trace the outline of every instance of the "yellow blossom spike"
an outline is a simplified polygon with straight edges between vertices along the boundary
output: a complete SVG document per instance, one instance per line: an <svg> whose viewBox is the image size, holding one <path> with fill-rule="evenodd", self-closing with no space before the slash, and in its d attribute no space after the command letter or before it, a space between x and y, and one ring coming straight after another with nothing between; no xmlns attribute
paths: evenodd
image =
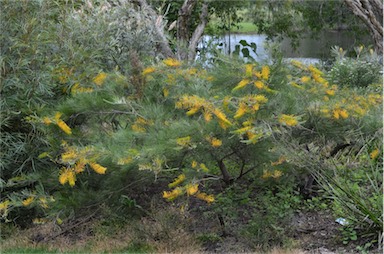
<svg viewBox="0 0 384 254"><path fill-rule="evenodd" d="M190 110L186 112L186 115L189 116L193 115L199 111L200 107L196 107L198 106L191 108Z"/></svg>
<svg viewBox="0 0 384 254"><path fill-rule="evenodd" d="M191 137L189 136L185 136L187 137L178 138L176 141L176 142L179 146L186 147L190 145L191 143Z"/></svg>
<svg viewBox="0 0 384 254"><path fill-rule="evenodd" d="M163 198L168 199L166 200L171 201L173 200L182 194L182 189L179 187L175 188L174 190L170 191L163 191Z"/></svg>
<svg viewBox="0 0 384 254"><path fill-rule="evenodd" d="M173 188L177 186L183 182L184 182L186 178L185 174L180 174L173 182L168 184L169 189L170 188Z"/></svg>
<svg viewBox="0 0 384 254"><path fill-rule="evenodd" d="M96 85L101 86L104 82L107 76L107 74L103 72L100 73L92 80Z"/></svg>
<svg viewBox="0 0 384 254"><path fill-rule="evenodd" d="M63 120L59 119L57 122L58 127L66 133L66 134L71 135L72 133L71 129Z"/></svg>
<svg viewBox="0 0 384 254"><path fill-rule="evenodd" d="M232 91L235 91L240 89L244 87L250 83L250 80L248 79L244 79L240 81L235 88L232 89Z"/></svg>
<svg viewBox="0 0 384 254"><path fill-rule="evenodd" d="M373 150L370 154L370 158L373 160L374 160L378 157L380 153L379 148L378 150L377 148Z"/></svg>
<svg viewBox="0 0 384 254"><path fill-rule="evenodd" d="M247 105L244 103L240 103L239 107L234 116L235 119L237 119L243 116L248 110Z"/></svg>
<svg viewBox="0 0 384 254"><path fill-rule="evenodd" d="M155 72L156 69L153 67L149 67L145 68L142 72L143 77L144 76L149 74Z"/></svg>
<svg viewBox="0 0 384 254"><path fill-rule="evenodd" d="M269 66L263 66L261 72L262 79L267 80L269 79L270 71Z"/></svg>
<svg viewBox="0 0 384 254"><path fill-rule="evenodd" d="M22 201L23 206L29 206L34 201L34 197L30 196L32 197L29 197L26 199Z"/></svg>
<svg viewBox="0 0 384 254"><path fill-rule="evenodd" d="M335 109L334 111L333 109L333 116L335 119L339 119L340 117L340 110L339 109Z"/></svg>
<svg viewBox="0 0 384 254"><path fill-rule="evenodd" d="M56 112L54 117L55 121L59 121L62 115L62 113L60 112Z"/></svg>
<svg viewBox="0 0 384 254"><path fill-rule="evenodd" d="M197 193L198 191L198 184L190 184L186 185L186 191L188 196L191 196Z"/></svg>
<svg viewBox="0 0 384 254"><path fill-rule="evenodd" d="M302 76L304 77L300 77L302 78L300 79L302 83L307 83L312 79L308 76Z"/></svg>
<svg viewBox="0 0 384 254"><path fill-rule="evenodd" d="M52 122L52 120L47 117L44 117L43 119L43 123L47 125L50 125Z"/></svg>
<svg viewBox="0 0 384 254"><path fill-rule="evenodd" d="M169 95L169 89L165 88L164 87L163 92L164 97L168 97Z"/></svg>
<svg viewBox="0 0 384 254"><path fill-rule="evenodd" d="M177 67L181 66L181 62L176 59L170 58L163 60L163 63L168 66L171 67Z"/></svg>
<svg viewBox="0 0 384 254"><path fill-rule="evenodd" d="M200 193L198 193L195 195L197 198L207 202L207 203L211 203L215 201L213 200L215 200L213 195L207 195L209 194L198 192Z"/></svg>
<svg viewBox="0 0 384 254"><path fill-rule="evenodd" d="M253 128L251 127L253 126L245 126L245 127L238 129L234 131L233 132L233 133L238 134L243 134Z"/></svg>
<svg viewBox="0 0 384 254"><path fill-rule="evenodd" d="M196 168L198 164L197 161L193 160L191 164L192 169L193 168Z"/></svg>
<svg viewBox="0 0 384 254"><path fill-rule="evenodd" d="M283 172L279 170L274 170L273 174L271 176L276 179L276 178L280 178L283 174Z"/></svg>
<svg viewBox="0 0 384 254"><path fill-rule="evenodd" d="M299 123L298 122L295 116L294 115L290 115L282 114L279 118L279 122L287 125L288 126L295 126Z"/></svg>
<svg viewBox="0 0 384 254"><path fill-rule="evenodd" d="M254 86L259 89L261 90L265 88L265 86L263 82L258 80L256 81L254 81Z"/></svg>
<svg viewBox="0 0 384 254"><path fill-rule="evenodd" d="M89 164L94 171L99 174L105 174L105 173L107 169L107 168L100 165L96 163L89 163Z"/></svg>
<svg viewBox="0 0 384 254"><path fill-rule="evenodd" d="M329 89L325 91L327 95L332 96L336 95L335 94L335 90L334 90Z"/></svg>
<svg viewBox="0 0 384 254"><path fill-rule="evenodd" d="M215 147L220 147L222 145L222 141L219 139L215 138L211 138L210 140L211 146L217 148Z"/></svg>
<svg viewBox="0 0 384 254"><path fill-rule="evenodd" d="M340 116L344 119L348 118L349 114L348 113L345 109L343 109L339 111Z"/></svg>
<svg viewBox="0 0 384 254"><path fill-rule="evenodd" d="M233 124L226 118L225 114L218 109L215 109L213 112L214 115L224 124L228 126L230 126Z"/></svg>

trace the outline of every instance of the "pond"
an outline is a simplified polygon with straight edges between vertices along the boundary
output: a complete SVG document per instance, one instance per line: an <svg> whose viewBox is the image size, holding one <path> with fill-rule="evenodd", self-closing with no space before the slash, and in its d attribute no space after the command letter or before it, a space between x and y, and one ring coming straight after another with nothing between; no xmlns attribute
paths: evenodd
<svg viewBox="0 0 384 254"><path fill-rule="evenodd" d="M305 62L312 63L320 62L321 59L325 60L331 58L331 47L336 45L346 49L353 50L353 47L357 47L362 40L365 45L370 44L369 37L361 38L355 38L345 30L338 31L336 30L321 32L317 38L311 38L308 34L303 36L299 41L299 47L295 50L291 45L291 40L287 38L283 39L280 43L280 49L284 58L295 58ZM244 57L244 53L249 56L258 61L271 61L271 56L268 49L267 36L260 34L229 34L215 38L208 36L204 36L199 46L200 50L210 44L215 45L215 48L220 50L224 53L229 54L234 54L238 53L241 57Z"/></svg>

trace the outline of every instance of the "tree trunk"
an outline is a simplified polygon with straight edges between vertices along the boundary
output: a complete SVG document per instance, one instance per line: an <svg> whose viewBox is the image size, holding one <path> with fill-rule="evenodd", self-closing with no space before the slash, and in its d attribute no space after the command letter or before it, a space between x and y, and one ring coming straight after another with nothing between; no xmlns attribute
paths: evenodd
<svg viewBox="0 0 384 254"><path fill-rule="evenodd" d="M203 33L208 21L208 4L206 1L203 3L202 10L200 16L200 22L193 33L191 38L189 42L188 53L188 61L194 61L195 59L198 44L203 34Z"/></svg>
<svg viewBox="0 0 384 254"><path fill-rule="evenodd" d="M383 2L380 0L343 0L347 5L353 12L357 16L363 21L370 31L374 42L375 48L378 54L383 55L383 23L382 25L383 17Z"/></svg>
<svg viewBox="0 0 384 254"><path fill-rule="evenodd" d="M163 17L155 12L151 6L150 7L146 1L147 0L136 0L136 1L141 8L147 10L153 18L153 22L155 30L159 40L158 42L159 44L159 50L164 56L165 57L174 58L175 56L169 44L169 42L164 33L164 30Z"/></svg>

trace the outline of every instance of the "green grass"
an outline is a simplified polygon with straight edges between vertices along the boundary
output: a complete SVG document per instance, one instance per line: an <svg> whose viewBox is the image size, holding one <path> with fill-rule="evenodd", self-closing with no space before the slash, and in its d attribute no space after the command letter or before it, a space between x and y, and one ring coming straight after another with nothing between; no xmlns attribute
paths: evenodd
<svg viewBox="0 0 384 254"><path fill-rule="evenodd" d="M242 22L237 24L237 26L240 28L233 28L231 32L240 33L256 33L258 30L256 25L250 22Z"/></svg>

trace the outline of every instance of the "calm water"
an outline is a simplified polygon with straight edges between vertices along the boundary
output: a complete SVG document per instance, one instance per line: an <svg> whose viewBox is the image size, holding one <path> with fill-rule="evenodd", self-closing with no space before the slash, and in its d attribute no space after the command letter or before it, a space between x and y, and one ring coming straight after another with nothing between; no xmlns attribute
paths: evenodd
<svg viewBox="0 0 384 254"><path fill-rule="evenodd" d="M322 59L326 59L331 57L330 51L332 46L338 45L344 49L348 49L352 50L354 47L358 46L357 39L353 37L345 31L325 31L320 34L318 38L314 39L307 36L303 39L300 39L300 45L295 51L291 46L291 42L289 39L285 39L279 44L284 58L299 58L303 61L308 62L318 62ZM237 44L240 49L248 48L251 57L258 61L270 61L271 57L268 48L266 37L265 35L255 34L230 34L219 38L213 39L209 36L204 36L200 45L201 48L209 44L209 42L214 43L216 48L227 54L234 53ZM250 46L243 46L238 43L242 40L246 41L248 44L255 43L257 47L255 52ZM362 38L366 45L369 44L369 38ZM243 57L243 54L240 52L239 56Z"/></svg>

